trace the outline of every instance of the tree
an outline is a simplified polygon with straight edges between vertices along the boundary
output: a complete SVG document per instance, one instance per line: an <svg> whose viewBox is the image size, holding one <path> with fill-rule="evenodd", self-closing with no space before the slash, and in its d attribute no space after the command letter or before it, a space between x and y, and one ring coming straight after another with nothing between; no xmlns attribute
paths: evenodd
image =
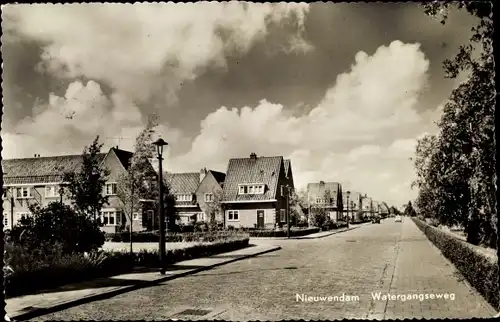
<svg viewBox="0 0 500 322"><path fill-rule="evenodd" d="M103 191L107 178L110 173L108 169L101 167L100 151L103 145L99 143L99 136L97 136L90 146L84 148L82 156L82 164L79 172L68 172L64 174L64 181L67 182L67 188L73 207L77 213L89 217L95 221L99 212L104 206L108 204L108 196L103 195Z"/></svg>
<svg viewBox="0 0 500 322"><path fill-rule="evenodd" d="M413 217L416 216L416 213L412 205L412 203L410 200L405 208L404 215L409 217Z"/></svg>
<svg viewBox="0 0 500 322"><path fill-rule="evenodd" d="M105 240L103 231L101 231L99 222L92 220L88 215L77 213L69 206L57 202L51 202L45 207L31 207L32 216L22 218L16 226L14 226L10 233L11 241L17 244L21 244L32 250L38 249L41 245L48 246L47 251L56 244L61 245L63 253L67 254L76 252L80 253L93 251L98 249L103 245Z"/></svg>
<svg viewBox="0 0 500 322"><path fill-rule="evenodd" d="M153 140L154 130L157 125L154 119L150 119L145 127L136 138L134 149L134 153L130 161L128 169L120 175L117 184L117 195L123 204L123 211L128 220L128 225L130 237L130 252L133 253L133 242L132 238L133 232L133 213L141 211L141 199L150 200L157 200L158 192L158 186L156 178L156 174L150 162L154 155L155 149L152 144Z"/></svg>
<svg viewBox="0 0 500 322"><path fill-rule="evenodd" d="M297 191L293 190L290 195L289 200L290 219L291 225L295 225L299 224L302 220L302 218L305 218L305 213L307 209L307 194L305 190L301 190Z"/></svg>
<svg viewBox="0 0 500 322"><path fill-rule="evenodd" d="M223 193L222 189L214 189L212 192L213 200L209 202L206 202L208 219L208 230L217 230L219 226L220 222L217 217L223 214L222 204L223 198Z"/></svg>
<svg viewBox="0 0 500 322"><path fill-rule="evenodd" d="M493 37L492 2L460 2L432 2L423 5L425 12L430 15L441 19L441 23L445 24L449 8L454 7L463 10L478 18L478 24L471 29L473 33L469 44L460 47L457 55L453 59L444 61L444 68L448 78L455 78L461 73L468 73L468 79L457 87L452 93L444 109L442 117L438 124L440 131L434 138L424 138L428 142L419 141L416 164L419 192L417 203L419 210L438 219L443 224L459 224L466 228L467 240L474 244L484 243L495 244L498 252L499 246L496 206L496 166L495 153L496 149L494 116L495 104L494 64L492 47Z"/></svg>

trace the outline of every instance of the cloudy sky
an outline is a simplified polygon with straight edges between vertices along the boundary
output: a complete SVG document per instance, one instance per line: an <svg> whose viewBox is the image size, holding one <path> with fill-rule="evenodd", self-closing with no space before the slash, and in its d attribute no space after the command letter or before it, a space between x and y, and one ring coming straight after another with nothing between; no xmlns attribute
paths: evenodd
<svg viewBox="0 0 500 322"><path fill-rule="evenodd" d="M157 132L170 144L165 165L169 171L197 171L203 167L224 171L230 157L245 157L252 152L265 156L281 155L291 159L296 184L299 188L312 181L341 181L346 187L399 206L417 194L409 188L414 175L411 160L417 137L436 131L434 121L440 116L440 108L459 81L444 78L442 60L453 57L460 45L467 42L474 19L463 12L451 12L446 26L428 17L416 4L391 4L369 3L292 5L197 3L199 4L18 5L2 6L3 30L2 44L4 112L2 122L3 158L42 156L80 152L98 133L107 149L118 143L116 137L122 137L120 148L133 149L133 140L151 114L158 115L161 124Z"/></svg>

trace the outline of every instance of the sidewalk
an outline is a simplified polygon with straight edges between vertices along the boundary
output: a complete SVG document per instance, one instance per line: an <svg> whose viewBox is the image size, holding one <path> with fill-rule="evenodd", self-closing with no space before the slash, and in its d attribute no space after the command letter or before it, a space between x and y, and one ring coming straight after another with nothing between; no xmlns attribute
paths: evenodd
<svg viewBox="0 0 500 322"><path fill-rule="evenodd" d="M290 237L289 239L316 239L326 237L335 234L355 229L365 225L372 224L370 223L363 223L361 224L350 224L350 228L342 228L333 230L325 231L320 231L320 232L307 235L303 236ZM286 240L289 238L285 237L250 237L250 241L255 240Z"/></svg>
<svg viewBox="0 0 500 322"><path fill-rule="evenodd" d="M410 316L417 318L490 318L497 313L483 297L463 279L451 262L449 262L412 220L403 220L401 234L396 246L396 255L393 262L388 265L385 276L382 280L381 287L378 291L387 294L397 295L402 294L422 295L437 294L453 294L453 300L438 298L423 300L374 300L369 319L401 319Z"/></svg>
<svg viewBox="0 0 500 322"><path fill-rule="evenodd" d="M188 275L243 259L278 250L280 246L266 245L252 245L239 250L215 255L208 257L183 261L167 267L166 275L160 275L158 270L145 269L141 272L130 273L67 285L38 294L28 295L6 299L6 310L8 318L18 320L24 320L88 302L111 297L116 295L163 282L169 280Z"/></svg>

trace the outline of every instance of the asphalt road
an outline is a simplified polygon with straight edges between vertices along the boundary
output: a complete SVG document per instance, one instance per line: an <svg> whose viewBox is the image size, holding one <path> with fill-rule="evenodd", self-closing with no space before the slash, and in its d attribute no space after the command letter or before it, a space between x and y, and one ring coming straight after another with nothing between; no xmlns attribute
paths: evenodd
<svg viewBox="0 0 500 322"><path fill-rule="evenodd" d="M281 245L281 250L249 259L236 262L196 274L117 296L106 300L89 303L41 317L36 320L65 320L88 319L97 320L184 319L188 320L205 319L247 320L320 319L365 318L446 318L491 317L494 313L486 302L463 282L449 263L410 220L406 218L403 223L395 223L393 219L386 219L380 224L365 225L357 229L318 239L286 240L259 240L255 243L271 243ZM393 298L383 298L389 293ZM403 296L414 298L403 300Z"/></svg>

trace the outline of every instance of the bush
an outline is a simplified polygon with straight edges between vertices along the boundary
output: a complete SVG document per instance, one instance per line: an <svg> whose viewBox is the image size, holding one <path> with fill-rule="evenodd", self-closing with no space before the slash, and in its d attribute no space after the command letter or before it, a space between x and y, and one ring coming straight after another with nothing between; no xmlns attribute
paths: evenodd
<svg viewBox="0 0 500 322"><path fill-rule="evenodd" d="M182 233L168 232L165 237L166 242L209 242L223 240L236 237L248 237L248 235L244 234L237 230L230 231L210 231L191 233ZM147 231L145 232L133 232L132 237L132 241L137 243L146 242L159 242L159 231ZM120 232L122 233L110 234L106 234L106 240L113 242L130 242L130 234L127 232Z"/></svg>
<svg viewBox="0 0 500 322"><path fill-rule="evenodd" d="M52 202L47 207L31 209L33 216L21 219L18 225L14 226L9 237L13 243L22 245L28 249L36 249L42 244L53 245L58 244L62 252L66 254L75 252L79 253L88 252L99 249L104 243L105 239L104 234L100 228L100 223L94 221L83 215L76 214L69 206L60 204L59 202Z"/></svg>
<svg viewBox="0 0 500 322"><path fill-rule="evenodd" d="M159 267L159 256L157 251L149 251L143 250L138 253L97 251L83 254L79 253L69 254L63 254L62 246L57 244L53 245L44 244L40 249L29 249L25 246L9 243L5 245L6 255L6 265L10 268L5 276L6 293L8 297L28 294L45 289L54 288L65 284L79 282L95 278L122 274L132 272L135 265L154 268ZM248 236L232 235L227 238L210 244L202 244L183 249L167 250L165 265L189 259L202 257L235 250L248 246L249 242Z"/></svg>
<svg viewBox="0 0 500 322"><path fill-rule="evenodd" d="M252 237L287 237L287 230L251 230L253 231L249 231L249 236ZM320 232L320 228L315 227L303 229L304 228L295 228L291 227L290 232L290 236L295 237L308 235L314 233Z"/></svg>
<svg viewBox="0 0 500 322"><path fill-rule="evenodd" d="M499 303L498 268L497 263L476 250L477 246L472 245L465 242L425 223L415 218L411 218L414 222L424 233L435 246L440 249L444 256L450 260L458 270L477 291L494 307L498 307Z"/></svg>

